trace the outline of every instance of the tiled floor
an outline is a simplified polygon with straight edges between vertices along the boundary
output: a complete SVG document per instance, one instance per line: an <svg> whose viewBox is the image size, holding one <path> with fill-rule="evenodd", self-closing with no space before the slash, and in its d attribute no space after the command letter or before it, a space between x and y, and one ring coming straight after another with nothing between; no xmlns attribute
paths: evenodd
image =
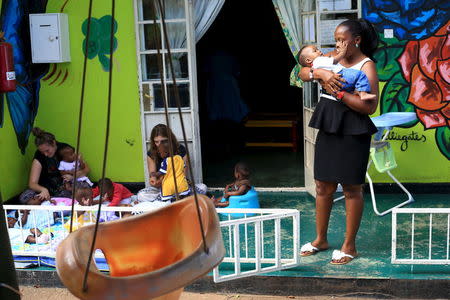
<svg viewBox="0 0 450 300"><path fill-rule="evenodd" d="M450 266L436 265L395 265L391 263L391 214L381 217L375 215L372 208L370 196L365 194L365 209L357 241L359 257L347 265L337 266L329 263L333 249L339 249L343 240L345 228L345 210L344 201L340 201L334 204L329 226L329 237L330 249L308 257L301 258L301 262L298 267L269 274L277 276L347 278L384 279L388 278L403 279L450 279ZM295 208L301 212L301 220L300 239L301 245L315 238L315 225L314 221L315 211L314 198L305 193L299 193L287 192L283 193L259 192L261 208ZM433 218L433 257L445 258L447 229L447 215ZM442 194L423 194L414 196L416 201L406 207L450 207L450 196ZM415 248L415 257L424 257L428 252L428 226L429 216L422 217L416 216L416 227L415 236L416 242L424 246L422 250ZM380 209L387 208L391 205L402 202L402 195L394 194L377 194ZM402 247L410 249L410 218L399 218L399 220L407 230L403 228L403 240L399 236L398 241ZM292 234L292 228L284 228L284 234Z"/></svg>

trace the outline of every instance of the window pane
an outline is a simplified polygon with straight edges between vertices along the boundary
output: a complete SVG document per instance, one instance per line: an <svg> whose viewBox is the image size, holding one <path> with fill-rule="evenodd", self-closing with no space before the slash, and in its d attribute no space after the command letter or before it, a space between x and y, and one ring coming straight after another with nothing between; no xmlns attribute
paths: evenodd
<svg viewBox="0 0 450 300"><path fill-rule="evenodd" d="M314 0L303 0L301 5L302 7L302 11L314 11L315 9L316 1Z"/></svg>
<svg viewBox="0 0 450 300"><path fill-rule="evenodd" d="M158 65L157 56L156 54L145 54L141 56L142 80L146 80L157 79L161 78Z"/></svg>
<svg viewBox="0 0 450 300"><path fill-rule="evenodd" d="M165 19L176 19L185 18L185 13L184 0L165 0L161 1L165 7L164 12L165 10ZM141 20L154 20L155 12L154 8L156 7L156 19L160 20L159 7L156 1L153 5L154 0L142 0L142 15L140 16Z"/></svg>
<svg viewBox="0 0 450 300"><path fill-rule="evenodd" d="M175 78L178 79L188 79L188 64L187 53L172 53L172 61L173 67L175 74ZM167 77L170 81L172 77L169 59L169 55L167 54L166 53L166 58L165 62L166 62Z"/></svg>
<svg viewBox="0 0 450 300"><path fill-rule="evenodd" d="M148 84L143 84L142 89L142 95L144 111L151 111L151 98L150 89Z"/></svg>
<svg viewBox="0 0 450 300"><path fill-rule="evenodd" d="M141 49L141 51L150 50L161 49L161 33L160 24L143 24L145 25L140 25L142 29L143 27L144 33L144 37L143 35L144 42L143 47L144 45L144 49Z"/></svg>
<svg viewBox="0 0 450 300"><path fill-rule="evenodd" d="M173 23L166 23L166 28L168 36L169 45L171 49L181 49L186 48L186 23L184 22L177 22Z"/></svg>
<svg viewBox="0 0 450 300"><path fill-rule="evenodd" d="M180 104L182 108L187 108L190 106L189 95L189 83L183 83L177 84L180 100ZM155 110L164 110L164 100L162 95L161 84L153 84L155 100ZM173 84L167 84L168 98L168 108L176 108L177 106L175 95L175 90Z"/></svg>

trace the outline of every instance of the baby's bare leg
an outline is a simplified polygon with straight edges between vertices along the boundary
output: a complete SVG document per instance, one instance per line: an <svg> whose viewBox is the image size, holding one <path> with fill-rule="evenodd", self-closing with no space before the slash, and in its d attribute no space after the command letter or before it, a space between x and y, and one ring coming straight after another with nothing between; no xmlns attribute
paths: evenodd
<svg viewBox="0 0 450 300"><path fill-rule="evenodd" d="M376 99L376 95L375 94L367 93L369 92L360 91L356 91L356 93L360 96L361 100L365 101L368 100L374 100Z"/></svg>

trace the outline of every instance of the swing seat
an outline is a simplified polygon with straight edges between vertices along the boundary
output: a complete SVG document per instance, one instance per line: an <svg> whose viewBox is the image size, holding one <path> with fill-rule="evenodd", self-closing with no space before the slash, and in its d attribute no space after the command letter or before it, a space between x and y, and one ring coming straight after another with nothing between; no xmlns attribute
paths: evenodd
<svg viewBox="0 0 450 300"><path fill-rule="evenodd" d="M101 273L97 268L93 259L88 275L86 293L82 289L84 275L94 232L94 225L83 227L71 233L57 248L56 257L57 272L64 285L77 297L81 299L139 300L146 299L177 299L185 286L206 274L221 262L225 253L218 217L214 205L210 199L203 195L197 195L208 253L205 254L194 196L188 197L156 211L107 223L99 223L95 249L100 249L104 254L110 270L109 274Z"/></svg>

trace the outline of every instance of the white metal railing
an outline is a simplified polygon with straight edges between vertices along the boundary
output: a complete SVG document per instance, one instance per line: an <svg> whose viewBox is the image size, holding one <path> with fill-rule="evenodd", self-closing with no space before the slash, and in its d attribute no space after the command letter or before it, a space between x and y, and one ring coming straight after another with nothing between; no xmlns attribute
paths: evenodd
<svg viewBox="0 0 450 300"><path fill-rule="evenodd" d="M299 242L300 214L298 210L292 209L241 209L221 208L216 211L222 215L227 214L222 219L227 219L220 222L227 254L220 266L214 269L214 282L220 282L237 278L247 277L253 275L280 270L297 266L299 262L298 252L299 248ZM57 244L69 234L68 226L61 226L63 233L59 239L52 237L48 244L36 244L31 247L25 248L25 241L23 237L31 234L29 229L24 229L19 222L19 228L22 234L21 245L25 250L18 250L12 249L13 255L26 256L46 257L55 258ZM64 223L64 216L71 212L71 206L8 205L4 205L5 215L5 221L9 212L14 211L22 212L26 210L47 212L47 218L46 227L50 227L52 218L56 215ZM127 207L102 207L102 216L109 212L117 212L120 219L126 212L142 212L143 208ZM219 268L228 263L234 263L234 273L225 275L219 274ZM96 216L98 206L74 206L75 211L91 212ZM248 268L248 264L255 264L255 269L242 271L241 264ZM104 254L96 250L95 258L104 258ZM78 219L74 217L73 222L74 226L79 226ZM282 252L282 242L290 249ZM235 214L242 214L244 218L234 218ZM90 213L90 222L96 222ZM281 235L284 230L288 234ZM34 222L29 216L29 222Z"/></svg>
<svg viewBox="0 0 450 300"><path fill-rule="evenodd" d="M298 210L292 209L236 209L222 208L216 210L222 214L228 214L228 220L220 222L226 250L226 256L220 265L214 269L213 276L216 283L239 278L247 277L267 272L271 272L294 267L299 264L299 257L298 252L300 240L299 234L300 222L300 214ZM282 251L282 242L285 241L290 250L286 251ZM243 218L233 218L233 213L238 213L243 214ZM226 263L234 264L234 268L232 267L227 269L223 268ZM289 224L286 226L281 226L282 219ZM290 231L283 236L282 231ZM245 271L242 267L246 267Z"/></svg>
<svg viewBox="0 0 450 300"><path fill-rule="evenodd" d="M64 216L71 212L71 206L50 206L28 205L4 205L4 218L6 222L9 212L18 210L19 214L18 221L20 231L21 229L22 241L21 246L25 249L25 240L23 237L31 235L30 229L24 229L21 223L21 219L20 215L24 210L35 211L43 211L47 212L47 218L46 227L50 227L52 223L51 219L60 218L63 225L64 223ZM22 251L12 250L13 255L26 256L49 257L54 258L56 254L56 250L49 250L54 248L55 239L52 236L49 241L49 245L45 244L36 244L30 249ZM101 218L107 219L107 212L116 212L119 214L118 218L121 219L124 213L150 211L153 209L148 209L129 207L102 207L101 212ZM95 223L95 217L97 214L98 206L80 206L78 205L74 207L74 212L93 212L89 215L89 219L88 223ZM69 233L68 226L66 227L62 226L61 229L64 239ZM29 215L27 223L30 222L36 227L36 220L33 215ZM94 254L96 258L104 258L104 255L98 251ZM77 218L73 218L73 226L77 227L80 225Z"/></svg>
<svg viewBox="0 0 450 300"><path fill-rule="evenodd" d="M449 254L450 238L450 208L395 208L392 212L392 253L391 262L394 264L450 264Z"/></svg>

